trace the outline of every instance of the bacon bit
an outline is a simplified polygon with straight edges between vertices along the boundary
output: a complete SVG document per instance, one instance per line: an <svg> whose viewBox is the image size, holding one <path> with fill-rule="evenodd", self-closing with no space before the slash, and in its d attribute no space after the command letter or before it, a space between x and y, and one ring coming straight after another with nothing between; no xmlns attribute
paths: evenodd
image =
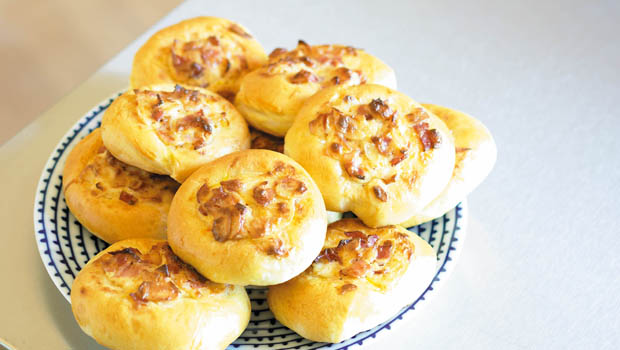
<svg viewBox="0 0 620 350"><path fill-rule="evenodd" d="M268 58L269 58L270 61L286 53L287 51L286 49L282 48L276 48L270 53Z"/></svg>
<svg viewBox="0 0 620 350"><path fill-rule="evenodd" d="M178 288L171 282L159 281L146 281L141 284L136 292L129 294L137 304L143 304L150 301L153 302L169 301L175 299L178 295Z"/></svg>
<svg viewBox="0 0 620 350"><path fill-rule="evenodd" d="M331 151L337 154L341 154L342 150L342 145L341 145L338 143L332 143L330 146Z"/></svg>
<svg viewBox="0 0 620 350"><path fill-rule="evenodd" d="M304 40L300 39L298 41L298 48L306 49L310 49L309 43L308 45Z"/></svg>
<svg viewBox="0 0 620 350"><path fill-rule="evenodd" d="M160 122L163 116L163 111L159 108L155 107L152 111L151 117L154 121L159 122Z"/></svg>
<svg viewBox="0 0 620 350"><path fill-rule="evenodd" d="M225 190L231 192L238 192L242 189L242 185L243 185L241 181L237 179L232 179L234 180L229 180L220 182L220 186Z"/></svg>
<svg viewBox="0 0 620 350"><path fill-rule="evenodd" d="M265 188L268 183L266 180L254 188L253 197L257 203L263 206L267 206L273 199L275 195L275 191L271 188Z"/></svg>
<svg viewBox="0 0 620 350"><path fill-rule="evenodd" d="M216 241L221 242L228 240L231 232L231 217L227 215L216 218L213 223L212 230L213 236Z"/></svg>
<svg viewBox="0 0 620 350"><path fill-rule="evenodd" d="M104 186L101 182L97 182L95 185L96 188L102 191L105 191L105 187Z"/></svg>
<svg viewBox="0 0 620 350"><path fill-rule="evenodd" d="M272 243L267 246L265 250L266 254L276 256L277 258L284 257L288 256L288 251L284 246L283 242L281 240L277 239L278 240L272 240Z"/></svg>
<svg viewBox="0 0 620 350"><path fill-rule="evenodd" d="M340 270L340 274L343 276L358 278L362 276L370 269L370 265L366 262L363 260L357 260L352 264L344 269Z"/></svg>
<svg viewBox="0 0 620 350"><path fill-rule="evenodd" d="M378 137L377 136L373 136L372 135L371 140L375 145L380 154L387 156L388 154L389 143L390 144L392 140L390 137L386 136L382 136Z"/></svg>
<svg viewBox="0 0 620 350"><path fill-rule="evenodd" d="M307 189L306 185L302 181L289 177L285 177L285 178L278 180L275 185L275 193L280 196L285 198L289 198L296 194L303 194Z"/></svg>
<svg viewBox="0 0 620 350"><path fill-rule="evenodd" d="M341 67L337 69L336 68L335 74L331 80L331 82L335 85L339 85L339 84L350 80L352 76L351 74L351 70L345 67Z"/></svg>
<svg viewBox="0 0 620 350"><path fill-rule="evenodd" d="M365 239L367 238L367 235L360 231L350 231L344 233L345 235L352 238Z"/></svg>
<svg viewBox="0 0 620 350"><path fill-rule="evenodd" d="M342 285L338 290L341 295L355 290L357 289L357 285L349 283Z"/></svg>
<svg viewBox="0 0 620 350"><path fill-rule="evenodd" d="M213 129L209 121L204 118L204 114L203 110L199 110L198 112L188 115L184 117L177 121L175 129L178 131L183 130L187 128L196 128L206 132L206 133L211 134Z"/></svg>
<svg viewBox="0 0 620 350"><path fill-rule="evenodd" d="M318 77L312 73L306 70L301 70L292 76L287 80L293 84L302 84L310 82L315 83L319 81Z"/></svg>
<svg viewBox="0 0 620 350"><path fill-rule="evenodd" d="M114 256L117 255L121 255L121 254L130 256L136 260L139 261L141 260L141 254L139 250L135 248L131 247L128 247L121 250L111 252L107 253Z"/></svg>
<svg viewBox="0 0 620 350"><path fill-rule="evenodd" d="M218 46L219 45L219 41L217 37L213 36L209 36L207 39L207 42L214 46Z"/></svg>
<svg viewBox="0 0 620 350"><path fill-rule="evenodd" d="M308 67L313 67L314 65L314 63L310 58L306 56L303 56L298 58L300 62L301 62Z"/></svg>
<svg viewBox="0 0 620 350"><path fill-rule="evenodd" d="M274 167L275 168L268 172L269 175L286 175L290 176L295 174L296 172L295 168L291 165L285 164L284 162L280 161L276 161L276 162Z"/></svg>
<svg viewBox="0 0 620 350"><path fill-rule="evenodd" d="M233 23L228 29L232 32L236 34L245 38L252 38L252 36L248 33L243 30L239 25Z"/></svg>
<svg viewBox="0 0 620 350"><path fill-rule="evenodd" d="M157 268L156 271L157 271L163 274L164 276L169 277L170 275L170 274L167 263Z"/></svg>
<svg viewBox="0 0 620 350"><path fill-rule="evenodd" d="M349 95L345 95L343 98L343 101L346 103L352 103L353 101L353 97Z"/></svg>
<svg viewBox="0 0 620 350"><path fill-rule="evenodd" d="M347 54L356 56L357 54L357 49L351 46L346 46L344 49L345 53Z"/></svg>
<svg viewBox="0 0 620 350"><path fill-rule="evenodd" d="M392 118L394 117L396 113L383 101L381 99L377 98L372 100L369 105L370 109L374 112L384 117L385 118Z"/></svg>
<svg viewBox="0 0 620 350"><path fill-rule="evenodd" d="M350 132L354 130L355 130L355 125L351 117L347 115L341 114L337 120L336 124L339 128L341 132L346 133Z"/></svg>
<svg viewBox="0 0 620 350"><path fill-rule="evenodd" d="M389 241L385 241L381 246L380 245L377 251L377 259L385 259L389 257L390 256L393 243L391 240L387 240Z"/></svg>
<svg viewBox="0 0 620 350"><path fill-rule="evenodd" d="M438 148L441 143L441 138L438 132L434 129L428 129L429 125L425 122L421 122L413 126L418 135L425 151L432 149Z"/></svg>
<svg viewBox="0 0 620 350"><path fill-rule="evenodd" d="M210 191L209 187L207 184L203 184L199 189L197 192L197 199L198 203L202 203L206 201L209 193Z"/></svg>
<svg viewBox="0 0 620 350"><path fill-rule="evenodd" d="M277 205L278 211L283 214L285 214L289 213L290 210L287 204L288 203L280 202Z"/></svg>
<svg viewBox="0 0 620 350"><path fill-rule="evenodd" d="M135 205L137 202L137 198L134 196L124 191L121 191L119 198L122 201L130 205Z"/></svg>
<svg viewBox="0 0 620 350"><path fill-rule="evenodd" d="M462 147L456 147L455 150L456 153L464 152L472 150L470 149L472 148Z"/></svg>
<svg viewBox="0 0 620 350"><path fill-rule="evenodd" d="M397 178L397 174L392 175L390 178L384 179L381 180L386 184L389 184L395 182Z"/></svg>
<svg viewBox="0 0 620 350"><path fill-rule="evenodd" d="M236 93L232 91L226 90L221 90L217 91L218 94L230 102L233 103L235 99L236 95Z"/></svg>
<svg viewBox="0 0 620 350"><path fill-rule="evenodd" d="M385 202L387 201L387 194L383 188L379 186L373 186L373 192L376 198L378 198L380 201Z"/></svg>
<svg viewBox="0 0 620 350"><path fill-rule="evenodd" d="M366 240L362 240L361 245L364 248L374 247L379 238L377 235L369 235Z"/></svg>
<svg viewBox="0 0 620 350"><path fill-rule="evenodd" d="M380 269L382 270L378 270L374 271L374 274L381 275L385 273L385 269Z"/></svg>
<svg viewBox="0 0 620 350"><path fill-rule="evenodd" d="M404 148L399 150L399 154L394 156L391 160L390 163L392 166L395 166L404 160L408 157L407 149Z"/></svg>
<svg viewBox="0 0 620 350"><path fill-rule="evenodd" d="M329 119L330 113L321 113L318 117L313 120L309 123L309 129L312 134L318 136L326 136L331 128L330 117Z"/></svg>
<svg viewBox="0 0 620 350"><path fill-rule="evenodd" d="M332 248L325 248L327 249L323 249L314 261L319 263L322 259L326 262L338 261L342 265L342 261L339 255L337 254L336 249Z"/></svg>
<svg viewBox="0 0 620 350"><path fill-rule="evenodd" d="M354 157L350 160L344 163L344 165L345 169L349 176L354 177L358 179L363 180L365 179L364 171L360 167L360 161L358 157Z"/></svg>
<svg viewBox="0 0 620 350"><path fill-rule="evenodd" d="M366 120L371 120L375 117L373 117L372 112L369 106L367 105L359 105L357 109L357 113L364 116Z"/></svg>

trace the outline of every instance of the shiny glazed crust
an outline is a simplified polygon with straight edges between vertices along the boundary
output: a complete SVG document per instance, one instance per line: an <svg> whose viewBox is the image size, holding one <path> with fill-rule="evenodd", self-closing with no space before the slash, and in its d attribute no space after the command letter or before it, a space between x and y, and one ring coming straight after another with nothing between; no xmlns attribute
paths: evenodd
<svg viewBox="0 0 620 350"><path fill-rule="evenodd" d="M285 283L269 287L267 299L270 309L279 321L304 337L315 341L336 343L377 325L393 316L398 310L415 300L431 282L435 271L436 257L434 250L421 238L399 226L390 226L374 229L367 227L358 219L344 219L329 225L324 248L311 266L304 273Z"/></svg>
<svg viewBox="0 0 620 350"><path fill-rule="evenodd" d="M107 348L128 350L183 349L199 350L224 349L241 334L249 322L250 312L250 301L243 287L213 283L201 276L192 268L178 259L165 241L146 239L133 239L115 243L89 261L77 276L72 286L71 300L74 317L84 332Z"/></svg>
<svg viewBox="0 0 620 350"><path fill-rule="evenodd" d="M105 112L101 125L103 142L113 155L122 161L153 173L169 175L180 182L202 165L225 154L248 148L250 144L250 136L247 124L243 118L227 100L212 92L199 88L186 88L179 85L161 85L145 87L139 90L131 90L118 97Z"/></svg>
<svg viewBox="0 0 620 350"><path fill-rule="evenodd" d="M321 191L328 210L344 212L351 210L368 226L375 227L400 223L427 205L441 192L448 182L454 167L455 151L451 133L444 123L410 98L386 87L368 84L348 87L333 87L322 90L307 101L285 138L285 153L297 161L309 172Z"/></svg>
<svg viewBox="0 0 620 350"><path fill-rule="evenodd" d="M283 49L277 49L269 55L269 64L246 75L241 81L240 89L235 101L235 105L253 127L277 136L284 136L291 125L304 102L322 88L336 85L347 86L371 83L384 85L396 89L396 79L393 70L377 58L359 49L341 45L322 45L310 46L301 40L297 47L289 52Z"/></svg>
<svg viewBox="0 0 620 350"><path fill-rule="evenodd" d="M450 181L441 193L430 203L415 215L400 224L405 227L414 226L440 216L453 208L479 185L491 171L495 163L497 155L497 149L491 133L479 120L462 112L445 107L429 104L422 104L426 109L441 119L451 131L455 141L456 153L455 166Z"/></svg>
<svg viewBox="0 0 620 350"><path fill-rule="evenodd" d="M225 19L212 17L197 17L183 21L161 30L155 34L139 49L134 58L130 82L131 88L139 88L149 85L175 83L206 88L227 98L232 101L239 88L239 81L242 76L264 64L267 58L263 48L247 29L241 25Z"/></svg>
<svg viewBox="0 0 620 350"><path fill-rule="evenodd" d="M63 174L63 189L67 205L76 218L91 232L108 243L130 238L166 238L166 226L168 213L174 194L179 186L177 182L166 176L152 174L114 159L103 145L100 129L95 129L92 133L78 143L67 158Z"/></svg>
<svg viewBox="0 0 620 350"><path fill-rule="evenodd" d="M269 285L283 282L295 276L308 267L319 252L323 244L327 222L325 207L317 187L304 169L291 159L279 153L266 150L247 150L227 155L203 166L185 181L174 198L169 215L168 228L168 238L175 253L213 281L243 285Z"/></svg>

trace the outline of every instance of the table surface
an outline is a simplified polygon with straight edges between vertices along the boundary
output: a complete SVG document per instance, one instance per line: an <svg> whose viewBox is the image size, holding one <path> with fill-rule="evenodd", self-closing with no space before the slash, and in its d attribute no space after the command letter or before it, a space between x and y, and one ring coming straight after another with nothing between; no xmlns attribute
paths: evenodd
<svg viewBox="0 0 620 350"><path fill-rule="evenodd" d="M71 314L70 308L47 275L36 248L31 215L36 184L49 154L66 130L94 105L112 93L126 87L133 54L142 43L158 29L195 15L213 15L233 19L249 27L268 51L278 46L293 47L300 37L310 43L347 43L375 54L396 69L400 90L417 100L441 104L469 112L483 121L494 134L499 151L497 165L486 181L469 198L470 213L467 242L452 276L411 322L367 348L453 349L458 348L495 349L620 349L620 240L618 235L620 186L620 116L616 106L620 98L620 4L613 1L512 1L398 1L392 2L315 0L310 2L268 1L187 2L178 7L0 149L0 192L6 193L0 205L0 221L7 223L0 248L0 274L5 278L0 291L0 336L18 349L100 349L96 343L81 333Z"/></svg>

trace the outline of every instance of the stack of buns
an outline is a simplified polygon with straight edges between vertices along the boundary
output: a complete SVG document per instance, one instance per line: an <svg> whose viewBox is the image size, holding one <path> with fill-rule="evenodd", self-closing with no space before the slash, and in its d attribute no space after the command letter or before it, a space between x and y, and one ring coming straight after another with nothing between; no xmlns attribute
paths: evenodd
<svg viewBox="0 0 620 350"><path fill-rule="evenodd" d="M63 171L65 201L76 218L94 234L112 245L89 261L74 280L71 296L73 313L83 330L104 346L115 349L223 349L241 334L249 322L251 307L243 285L268 286L268 303L277 320L301 335L315 341L338 342L381 323L415 299L431 281L437 264L434 249L406 228L440 216L454 207L486 177L495 163L496 149L492 136L480 121L462 112L436 105L422 104L397 91L394 70L362 49L339 45L312 46L300 40L295 50L276 49L268 56L246 27L228 20L211 17L198 17L175 24L153 35L135 55L129 88L106 109L101 125L71 151ZM351 211L358 219L341 219L342 213Z"/></svg>

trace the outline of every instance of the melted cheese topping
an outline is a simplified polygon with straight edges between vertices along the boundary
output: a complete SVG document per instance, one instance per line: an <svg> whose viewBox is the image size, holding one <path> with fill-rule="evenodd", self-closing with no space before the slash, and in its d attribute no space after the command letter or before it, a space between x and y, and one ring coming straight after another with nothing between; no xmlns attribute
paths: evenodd
<svg viewBox="0 0 620 350"><path fill-rule="evenodd" d="M199 298L205 295L219 294L227 289L228 285L214 283L208 280L197 272L194 268L181 261L172 251L165 241L152 246L148 252L142 252L138 249L129 247L124 249L105 253L93 263L93 268L100 269L106 278L98 282L104 290L124 295L131 299L135 306L139 307L150 302L162 302L171 301L178 298Z"/></svg>
<svg viewBox="0 0 620 350"><path fill-rule="evenodd" d="M432 149L440 147L441 139L435 130L428 130L428 113L422 108L414 108L410 110L398 110L390 107L390 101L366 97L359 99L347 95L337 101L332 101L308 124L309 132L320 138L324 146L323 151L325 155L339 161L345 175L352 181L370 185L377 200L386 202L389 195L385 185L395 182L401 182L412 188L416 180L416 170L420 165L424 165L431 156Z"/></svg>
<svg viewBox="0 0 620 350"><path fill-rule="evenodd" d="M226 104L215 96L204 94L196 90L185 89L178 84L172 92L164 91L134 90L138 105L138 114L144 123L154 130L159 138L165 144L177 148L182 148L203 154L210 143L213 135L219 129L230 125L226 111Z"/></svg>
<svg viewBox="0 0 620 350"><path fill-rule="evenodd" d="M228 28L222 28L218 31L194 33L192 40L185 41L179 40L174 40L171 46L167 49L169 53L169 58L168 62L171 75L176 81L189 85L208 88L214 85L220 85L227 81L235 81L255 67L249 67L244 40L253 38L239 26L232 23ZM217 92L229 100L234 100L235 89L231 87L221 89L217 87Z"/></svg>
<svg viewBox="0 0 620 350"><path fill-rule="evenodd" d="M312 265L306 272L311 276L341 281L338 285L342 294L355 289L363 283L379 290L385 290L400 279L408 268L415 247L408 235L403 233L394 226L387 226L379 228L368 228L357 220L342 220L329 225L327 232L326 241L323 249Z"/></svg>
<svg viewBox="0 0 620 350"><path fill-rule="evenodd" d="M229 179L213 184L204 184L198 189L197 196L196 210L200 212L206 225L216 241L223 242L230 240L237 240L250 239L261 248L264 253L278 257L287 257L290 244L286 236L278 233L286 232L286 227L295 220L295 215L302 215L307 202L310 198L307 188L301 177L292 166L279 161L271 171L263 174L250 175L233 179Z"/></svg>
<svg viewBox="0 0 620 350"><path fill-rule="evenodd" d="M269 64L261 70L261 74L269 76L280 75L285 76L291 84L314 84L318 88L336 85L358 85L366 83L366 78L360 68L346 64L346 58L358 56L358 50L349 46L331 45L310 46L303 41L299 41L298 45L292 52L280 48L273 51L269 57Z"/></svg>
<svg viewBox="0 0 620 350"><path fill-rule="evenodd" d="M130 205L134 205L139 202L170 203L179 186L177 182L166 176L152 174L140 169L126 164L114 158L105 147L101 146L96 154L86 165L84 169L74 181L74 183L79 183L91 189L91 193L95 198L110 200L120 200Z"/></svg>

